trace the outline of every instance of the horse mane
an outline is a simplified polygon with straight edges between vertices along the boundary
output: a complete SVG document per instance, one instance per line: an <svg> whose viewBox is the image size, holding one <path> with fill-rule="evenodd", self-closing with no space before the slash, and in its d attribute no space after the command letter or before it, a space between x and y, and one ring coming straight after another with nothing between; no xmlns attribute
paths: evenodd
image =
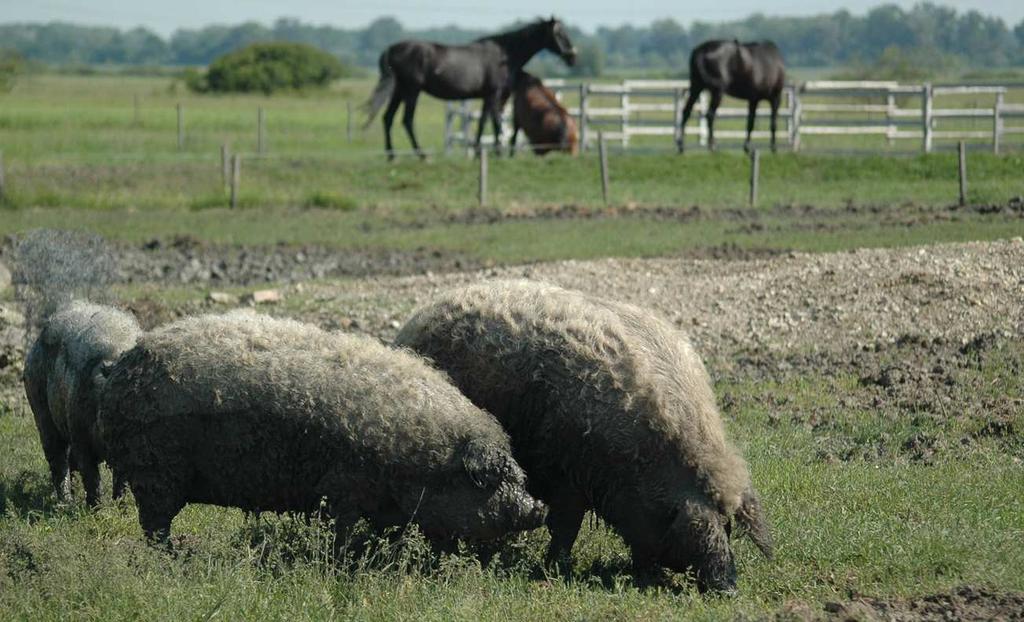
<svg viewBox="0 0 1024 622"><path fill-rule="evenodd" d="M517 28L478 38L474 42L493 41L502 41L518 39L533 35L538 31L540 31L548 24L548 20L539 19Z"/></svg>

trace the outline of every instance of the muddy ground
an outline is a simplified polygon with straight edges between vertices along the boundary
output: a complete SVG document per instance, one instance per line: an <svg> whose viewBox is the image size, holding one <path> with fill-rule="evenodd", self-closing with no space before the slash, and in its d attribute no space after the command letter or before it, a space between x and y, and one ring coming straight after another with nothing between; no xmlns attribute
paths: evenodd
<svg viewBox="0 0 1024 622"><path fill-rule="evenodd" d="M121 281L202 284L192 298L168 304L157 296L121 301L148 326L185 314L231 307L210 300L205 293L221 284L244 285L275 283L284 300L260 307L268 312L299 317L329 328L359 331L390 339L413 308L445 288L496 278L539 279L652 308L688 332L704 356L719 389L724 414L728 419L755 399L769 424L800 426L813 432L818 460L930 461L946 452L963 452L980 439L995 440L1017 464L1024 462L1024 431L1014 428L1024 400L993 389L983 370L997 364L1011 377L1024 375L1024 241L1016 240L820 254L732 255L716 259L687 257L556 262L523 266L482 267L430 252L382 259L320 248L223 248L182 239L114 247ZM1024 596L967 586L947 593L902 600L879 601L861 596L814 611L802 606L780 610L779 619L883 619L887 620L1024 619ZM0 392L16 396L22 355L17 304L0 302ZM843 433L843 415L852 411L870 411L883 420L911 419L913 431L887 438L853 438ZM795 404L786 382L810 378L836 399L824 404ZM758 394L730 389L742 383L758 383ZM955 428L956 434L928 432Z"/></svg>

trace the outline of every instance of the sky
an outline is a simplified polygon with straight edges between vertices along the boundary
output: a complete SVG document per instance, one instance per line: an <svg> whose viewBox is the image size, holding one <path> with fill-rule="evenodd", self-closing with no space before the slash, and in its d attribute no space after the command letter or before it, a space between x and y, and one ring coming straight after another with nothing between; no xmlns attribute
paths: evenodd
<svg viewBox="0 0 1024 622"><path fill-rule="evenodd" d="M798 16L833 12L845 8L855 14L861 14L882 2L878 0L777 0L769 4L759 0L715 0L700 2L684 2L676 0L565 0L558 2L531 0L492 2L465 0L299 0L151 0L0 0L0 23L26 21L36 22L57 20L83 24L115 26L123 28L143 26L165 36L180 28L197 28L214 23L236 24L247 20L269 24L279 17L292 17L308 23L346 28L363 27L377 17L389 15L397 18L408 29L454 24L468 28L494 29L515 20L554 14L591 32L599 25L617 26L622 24L645 25L656 19L671 18L686 26L696 20L713 22L740 19L758 11L773 15ZM1024 19L1024 0L937 0L937 4L950 6L960 11L975 9L987 14L1002 17L1010 27ZM909 9L917 0L890 0Z"/></svg>

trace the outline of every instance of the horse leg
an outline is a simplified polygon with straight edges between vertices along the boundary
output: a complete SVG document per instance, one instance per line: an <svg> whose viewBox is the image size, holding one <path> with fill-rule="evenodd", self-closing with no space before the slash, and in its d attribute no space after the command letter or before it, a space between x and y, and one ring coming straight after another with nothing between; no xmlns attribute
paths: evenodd
<svg viewBox="0 0 1024 622"><path fill-rule="evenodd" d="M692 89L691 87L683 112L680 128L680 134L677 143L677 148L679 154L684 152L685 128L691 115L693 107L698 99L702 89Z"/></svg>
<svg viewBox="0 0 1024 622"><path fill-rule="evenodd" d="M402 100L399 94L396 90L392 95L387 107L383 116L383 120L385 135L385 142L387 157L388 161L393 161L395 157L391 135L391 130L395 115Z"/></svg>
<svg viewBox="0 0 1024 622"><path fill-rule="evenodd" d="M514 158L517 138L520 128L517 122L513 119L513 133L510 140L510 151L509 156Z"/></svg>
<svg viewBox="0 0 1024 622"><path fill-rule="evenodd" d="M759 101L756 99L751 99L748 103L748 113L747 122L746 139L744 145L744 153L750 153L751 136L755 123L756 111Z"/></svg>
<svg viewBox="0 0 1024 622"><path fill-rule="evenodd" d="M721 91L717 90L712 90L709 108L706 117L708 124L708 145L709 151L715 151L714 124L717 109L721 103L723 95Z"/></svg>
<svg viewBox="0 0 1024 622"><path fill-rule="evenodd" d="M777 93L770 99L771 111L770 123L771 139L771 149L772 153L776 153L777 149L776 144L776 136L778 112L781 102L781 93Z"/></svg>
<svg viewBox="0 0 1024 622"><path fill-rule="evenodd" d="M403 125L408 135L414 150L421 160L424 160L426 156L421 150L415 136L413 122L419 91L406 96L404 100L405 107L403 113Z"/></svg>

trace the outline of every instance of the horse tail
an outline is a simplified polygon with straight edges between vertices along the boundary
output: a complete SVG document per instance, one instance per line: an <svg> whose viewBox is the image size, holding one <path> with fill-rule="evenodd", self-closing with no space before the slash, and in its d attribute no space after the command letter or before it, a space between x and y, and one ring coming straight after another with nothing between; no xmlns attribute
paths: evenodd
<svg viewBox="0 0 1024 622"><path fill-rule="evenodd" d="M368 100L360 107L366 112L367 118L364 124L364 129L370 125L378 112L391 97L395 88L395 78L388 59L389 50L385 50L379 57L380 78Z"/></svg>

